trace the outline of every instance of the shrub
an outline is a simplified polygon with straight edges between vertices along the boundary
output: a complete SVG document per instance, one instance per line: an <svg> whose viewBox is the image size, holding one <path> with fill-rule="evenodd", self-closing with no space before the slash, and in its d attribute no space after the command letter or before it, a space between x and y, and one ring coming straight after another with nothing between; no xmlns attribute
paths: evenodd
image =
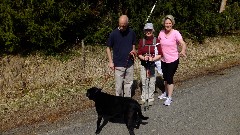
<svg viewBox="0 0 240 135"><path fill-rule="evenodd" d="M5 53L26 53L38 50L52 54L58 52L70 47L75 43L77 38L85 40L87 44L105 44L110 32L118 26L118 17L123 14L129 15L130 23L130 27L137 33L137 39L141 38L143 34L142 30L148 16L156 0L152 0L148 1L144 0L131 0L127 1L121 0L117 1L107 0L84 0L80 1L68 0L57 1L53 0L45 0L39 1L35 0L17 1L2 0L0 4L0 43L1 51ZM240 29L240 20L239 16L240 12L239 1L229 0L228 1L226 9L222 14L218 12L221 4L219 0L200 0L167 0L157 1L155 9L149 19L149 21L154 23L156 34L162 29L161 19L168 14L172 14L176 20L175 28L179 30L183 35L185 37L195 40L202 43L206 37L232 33Z"/></svg>

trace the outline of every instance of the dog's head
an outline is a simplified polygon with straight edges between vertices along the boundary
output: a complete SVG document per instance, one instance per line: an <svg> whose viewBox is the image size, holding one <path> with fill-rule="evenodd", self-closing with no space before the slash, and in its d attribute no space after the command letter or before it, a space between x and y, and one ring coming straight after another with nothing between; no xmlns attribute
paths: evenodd
<svg viewBox="0 0 240 135"><path fill-rule="evenodd" d="M88 89L86 95L90 100L94 100L98 92L102 92L100 91L103 90L96 87L91 87L93 88Z"/></svg>

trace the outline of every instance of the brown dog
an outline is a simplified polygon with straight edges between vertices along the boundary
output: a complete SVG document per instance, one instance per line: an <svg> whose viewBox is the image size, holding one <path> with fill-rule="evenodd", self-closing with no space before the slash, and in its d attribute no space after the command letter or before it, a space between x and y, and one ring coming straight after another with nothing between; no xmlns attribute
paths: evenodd
<svg viewBox="0 0 240 135"><path fill-rule="evenodd" d="M125 97L116 96L101 92L101 89L95 87L91 87L93 88L88 89L86 95L89 99L94 101L96 109L98 116L96 134L99 134L102 129L108 122L110 120L114 118L123 118L124 122L126 125L130 134L131 135L135 135L134 132L134 127L139 128L140 124L141 124L142 120L146 120L149 118L143 116L141 111L141 107L137 101L131 98ZM104 120L101 126L100 125L102 118L104 119Z"/></svg>

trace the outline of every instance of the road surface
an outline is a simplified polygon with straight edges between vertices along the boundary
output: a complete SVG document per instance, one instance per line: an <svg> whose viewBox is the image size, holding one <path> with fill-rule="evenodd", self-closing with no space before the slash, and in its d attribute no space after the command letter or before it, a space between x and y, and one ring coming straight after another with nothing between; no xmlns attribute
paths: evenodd
<svg viewBox="0 0 240 135"><path fill-rule="evenodd" d="M173 99L174 100L171 106L163 106L163 100L156 99L153 106L148 110L143 112L144 115L150 117L147 125L141 125L139 129L135 129L135 134L138 135L240 135L240 66L236 66L213 74L196 78L183 82L181 86L177 87L174 92ZM96 113L94 109L89 109L88 111L75 113L64 119L63 121L51 124L44 123L32 126L26 126L12 130L7 133L3 133L3 135L17 134L56 135L95 135L94 133L96 129ZM116 123L111 123L109 122L103 129L99 135L128 135L128 130L124 124Z"/></svg>

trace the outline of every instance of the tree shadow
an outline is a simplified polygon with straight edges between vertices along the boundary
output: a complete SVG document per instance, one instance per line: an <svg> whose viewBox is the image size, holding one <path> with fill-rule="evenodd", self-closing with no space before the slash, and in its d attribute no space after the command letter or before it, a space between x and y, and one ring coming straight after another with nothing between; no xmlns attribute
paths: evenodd
<svg viewBox="0 0 240 135"><path fill-rule="evenodd" d="M156 77L155 92L153 93L161 93L165 92L164 80L163 80L162 76L158 76ZM136 91L139 87L141 93L142 91L142 82L140 81L139 83L136 79L135 81L134 79L132 87L132 92L131 90L132 94L132 98L136 93Z"/></svg>
<svg viewBox="0 0 240 135"><path fill-rule="evenodd" d="M155 93L157 93L161 92L161 93L165 92L164 80L163 80L162 76L157 76L156 79L156 85L155 83L156 88ZM159 89L159 92L156 90Z"/></svg>
<svg viewBox="0 0 240 135"><path fill-rule="evenodd" d="M136 93L136 91L139 87L138 80L133 80L133 83L131 89L131 97L133 97Z"/></svg>

